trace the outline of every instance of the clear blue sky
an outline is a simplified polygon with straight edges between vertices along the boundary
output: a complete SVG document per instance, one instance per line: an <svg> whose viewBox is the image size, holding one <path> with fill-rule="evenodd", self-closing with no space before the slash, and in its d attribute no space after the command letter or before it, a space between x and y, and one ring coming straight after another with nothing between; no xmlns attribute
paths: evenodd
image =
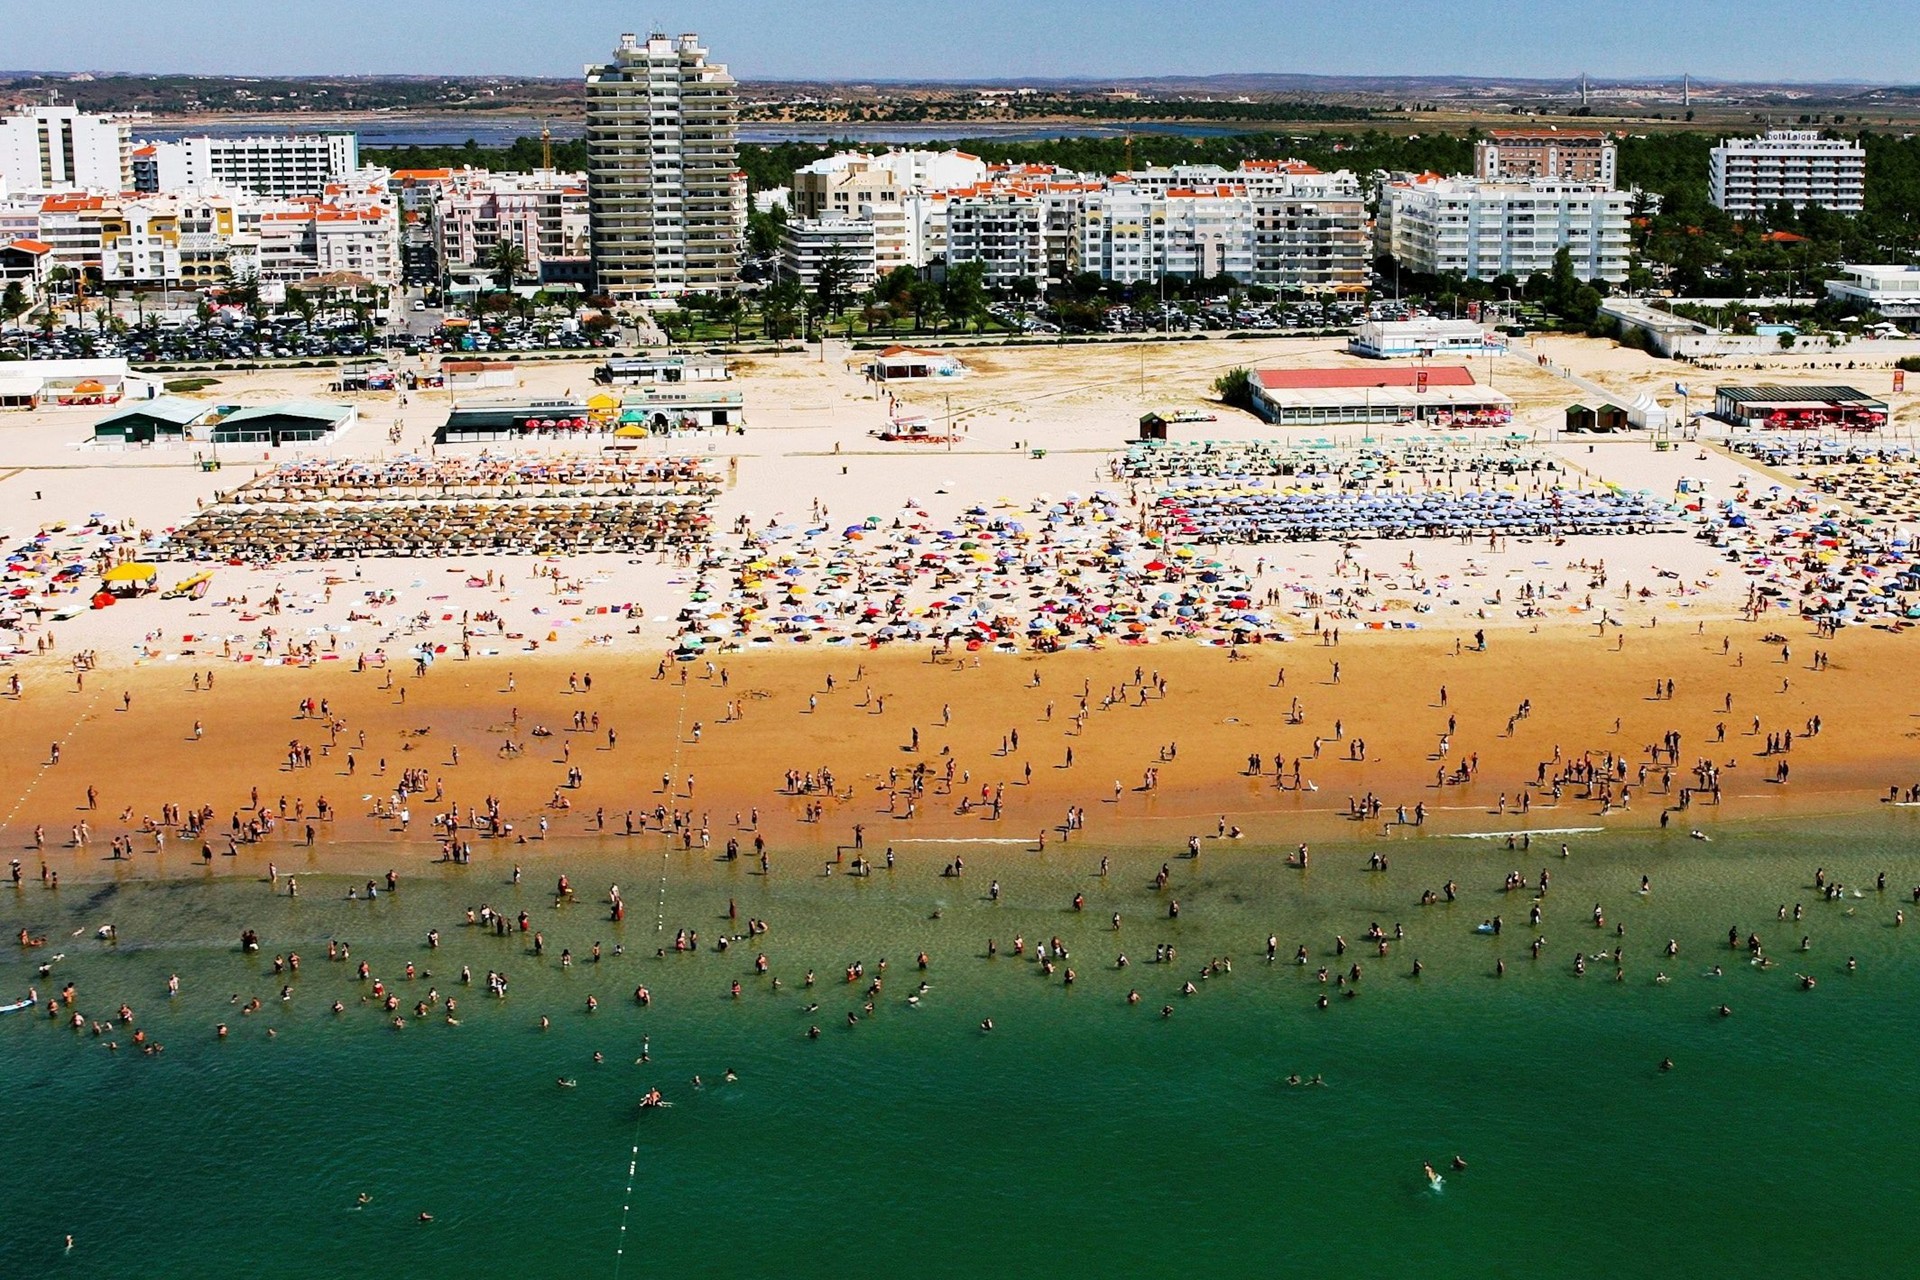
<svg viewBox="0 0 1920 1280"><path fill-rule="evenodd" d="M221 73L501 73L572 75L610 50L621 30L696 30L740 76L780 78L1103 76L1251 71L1350 74L1458 74L1556 77L1693 73L1730 79L1920 81L1920 27L1912 0L701 0L110 0L105 4L38 3L5 26L0 69L166 71Z"/></svg>

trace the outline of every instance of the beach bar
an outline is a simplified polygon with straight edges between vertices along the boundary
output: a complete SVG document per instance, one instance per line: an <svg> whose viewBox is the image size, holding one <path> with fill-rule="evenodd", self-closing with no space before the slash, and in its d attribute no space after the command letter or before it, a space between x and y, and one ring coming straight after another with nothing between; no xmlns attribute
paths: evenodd
<svg viewBox="0 0 1920 1280"><path fill-rule="evenodd" d="M444 360L439 367L449 390L513 388L518 385L519 377L516 365L509 361L464 359L460 360Z"/></svg>
<svg viewBox="0 0 1920 1280"><path fill-rule="evenodd" d="M1848 386L1789 385L1723 386L1716 387L1714 416L1734 426L1755 429L1816 430L1829 427L1866 431L1883 428L1888 420L1888 403Z"/></svg>
<svg viewBox="0 0 1920 1280"><path fill-rule="evenodd" d="M1512 421L1512 398L1475 382L1471 371L1462 366L1434 366L1422 368L1390 367L1277 369L1256 371L1253 376L1253 409L1263 420L1278 426L1306 425L1419 423L1445 427L1505 426Z"/></svg>
<svg viewBox="0 0 1920 1280"><path fill-rule="evenodd" d="M709 384L684 385L642 385L621 393L618 415L620 425L638 425L655 434L668 434L680 430L736 427L744 423L744 394L740 391Z"/></svg>
<svg viewBox="0 0 1920 1280"><path fill-rule="evenodd" d="M896 345L880 350L868 363L865 370L869 377L880 382L956 377L965 373L967 367L953 355Z"/></svg>
<svg viewBox="0 0 1920 1280"><path fill-rule="evenodd" d="M125 399L149 399L161 393L161 380L155 376L133 372L125 358L110 358L10 360L0 364L0 407L29 409L56 406L94 406L116 404Z"/></svg>
<svg viewBox="0 0 1920 1280"><path fill-rule="evenodd" d="M531 436L571 435L602 427L586 404L570 400L544 400L510 401L500 400L456 405L434 435L436 443L485 443Z"/></svg>
<svg viewBox="0 0 1920 1280"><path fill-rule="evenodd" d="M208 438L216 444L260 443L276 446L292 443L309 443L326 439L346 431L358 418L354 406L310 401L289 401L277 404L243 408L230 413L212 425Z"/></svg>
<svg viewBox="0 0 1920 1280"><path fill-rule="evenodd" d="M610 358L593 372L594 381L601 385L678 384L690 382L727 381L731 375L727 365L720 359L690 359L684 356L636 357L615 357Z"/></svg>
<svg viewBox="0 0 1920 1280"><path fill-rule="evenodd" d="M1350 354L1376 359L1427 357L1474 357L1486 354L1504 354L1507 349L1506 339L1475 321L1422 317L1403 321L1369 320L1360 325L1348 344Z"/></svg>

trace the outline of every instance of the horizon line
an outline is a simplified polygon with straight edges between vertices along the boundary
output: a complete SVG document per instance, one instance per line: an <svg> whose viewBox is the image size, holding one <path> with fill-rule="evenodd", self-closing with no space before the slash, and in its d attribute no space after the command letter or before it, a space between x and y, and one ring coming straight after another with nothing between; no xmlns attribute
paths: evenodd
<svg viewBox="0 0 1920 1280"><path fill-rule="evenodd" d="M1449 82L1459 84L1576 84L1584 77L1589 87L1622 87L1690 81L1696 85L1729 88L1799 87L1804 88L1919 89L1920 81L1856 79L1744 79L1682 71L1629 75L1576 72L1564 75L1425 72L1359 72L1220 70L1204 72L1137 73L954 77L751 75L734 71L741 84L795 84L960 87L1030 84L1065 85L1252 79L1327 81ZM261 79L300 80L341 79L378 80L479 80L501 78L556 84L579 82L580 76L503 71L417 72L312 71L301 72L92 69L0 69L0 79L57 78L66 80L171 77L212 80ZM732 71L735 64L721 61Z"/></svg>

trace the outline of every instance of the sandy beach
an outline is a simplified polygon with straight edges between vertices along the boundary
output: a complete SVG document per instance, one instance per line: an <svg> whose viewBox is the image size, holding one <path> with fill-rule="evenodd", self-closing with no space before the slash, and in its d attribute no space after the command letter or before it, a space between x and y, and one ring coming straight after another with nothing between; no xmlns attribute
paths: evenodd
<svg viewBox="0 0 1920 1280"><path fill-rule="evenodd" d="M0 1147L34 1177L27 1212L95 1240L137 1240L160 1270L190 1269L211 1250L267 1274L305 1274L289 1251L444 1275L447 1245L509 1258L537 1234L553 1263L588 1274L643 1243L660 1268L708 1269L723 1238L775 1269L817 1269L825 1200L884 1171L919 1201L971 1209L878 1215L847 1275L1087 1265L1024 1170L1041 1161L1120 1272L1337 1269L1437 1251L1454 1271L1531 1267L1543 1247L1606 1259L1629 1231L1666 1256L1730 1255L1666 1211L1681 1197L1759 1241L1788 1196L1817 1223L1733 1264L1815 1266L1843 1247L1895 1267L1899 1149L1879 1140L1910 1081L1888 1022L1911 1005L1912 759L1910 515L1920 488L1900 425L1842 459L1724 439L1556 438L1573 387L1538 357L1610 387L1659 392L1674 370L1608 344L1556 339L1474 368L1516 398L1516 439L1272 430L1204 399L1223 367L1351 363L1328 343L1219 343L971 352L965 379L899 393L903 409L958 423L953 449L879 442L887 408L836 348L738 362L748 430L646 441L612 474L596 441L430 448L445 395L360 397L361 424L327 446L269 451L83 448L94 410L0 417L0 516L10 557L0 684L0 842L13 866L4 985L0 1065L60 1126L15 1126ZM324 395L324 373L232 374L199 395L226 405ZM98 1198L99 1152L127 1145L170 1153L170 1174ZM153 554L160 592L89 609L103 566ZM628 549L530 555L455 543L534 526L575 546L629 536ZM1151 457L1125 450L1144 410L1213 412ZM234 1216L230 1179L271 1143L281 1192ZM589 367L528 365L519 395L582 393ZM532 1176L476 1179L467 1151L539 1153ZM1772 1197L1716 1175L1730 1147L1748 1153ZM1291 1165L1312 1188L1278 1213L1271 1185ZM317 559L293 544L316 533L369 553ZM1596 1158L1638 1170L1594 1196ZM45 1269L45 1241L0 1246L0 1254ZM1765 378L1839 377L1787 362ZM210 569L204 596L164 590ZM1884 396L1887 371L1844 376Z"/></svg>
<svg viewBox="0 0 1920 1280"><path fill-rule="evenodd" d="M161 562L162 586L205 566L215 574L204 600L148 596L89 611L95 576L17 576L38 612L19 621L0 795L7 841L41 825L48 849L67 847L89 784L92 847L175 805L213 808L223 832L259 787L263 808L300 807L267 844L291 840L323 794L338 815L316 834L321 846L402 835L432 848L431 816L496 796L515 836L624 830L660 806L696 814L716 845L753 827L734 818L758 806L768 841L817 853L866 828L870 841L1060 838L1071 806L1105 839L1179 846L1226 823L1263 842L1339 829L1368 795L1385 807L1355 826L1376 833L1657 821L1704 762L1720 768L1728 811L1867 803L1904 753L1906 711L1887 703L1906 658L1901 636L1865 626L1826 640L1785 611L1813 557L1755 610L1753 590L1770 547L1699 536L1684 508L1683 478L1715 495L1765 491L1782 472L1705 440L1660 453L1641 439L1562 438L1551 428L1568 389L1539 359L1634 389L1670 375L1643 355L1584 340L1548 339L1474 367L1517 398L1514 455L1534 459L1528 485L1647 493L1674 504L1673 524L1645 535L1394 539L1201 546L1202 560L1175 562L1170 541L1112 542L1153 512L1154 483L1116 471L1141 406L1216 412L1175 436L1237 449L1276 433L1204 398L1212 377L1233 365L1353 364L1329 342L1211 343L966 352L966 378L895 393L906 408L956 421L952 448L879 443L886 408L850 353L833 347L736 362L750 428L646 442L629 460L710 475L712 545L633 554ZM121 558L277 464L388 466L405 453L458 469L481 448L429 445L450 396L359 396L360 426L324 447L224 449L217 473L196 466L205 445L125 451L82 444L95 410L45 410L0 420L0 482L11 543L40 533L46 560ZM199 395L228 404L321 394L321 373L232 374ZM1627 795L1552 795L1540 763L1625 763ZM828 770L836 783L819 821L802 821L808 799L776 796L786 770ZM590 383L587 363L524 366L521 394L576 393ZM404 834L383 817L403 768L433 779ZM514 447L517 461L543 465L592 452L543 439ZM1515 483L1415 473L1402 462L1405 491ZM1798 737L1789 785L1774 783L1767 734ZM1403 459L1433 443L1405 430L1374 443ZM1468 755L1479 761L1470 782L1434 782ZM1102 627L1098 599L1142 621ZM1024 590L1047 627L1018 624ZM567 688L574 671L598 677L594 693ZM1493 457L1494 444L1470 441L1458 456ZM1424 804L1428 826L1392 821ZM1647 750L1675 730L1679 752ZM1365 448L1349 431L1327 447ZM287 766L296 742L314 763Z"/></svg>

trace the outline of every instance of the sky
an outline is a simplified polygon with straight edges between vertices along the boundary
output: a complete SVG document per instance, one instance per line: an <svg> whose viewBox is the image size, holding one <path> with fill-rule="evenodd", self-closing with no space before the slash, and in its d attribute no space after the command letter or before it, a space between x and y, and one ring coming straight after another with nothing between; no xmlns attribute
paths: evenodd
<svg viewBox="0 0 1920 1280"><path fill-rule="evenodd" d="M622 31L698 31L713 54L742 78L899 79L1102 77L1249 72L1398 75L1437 74L1557 78L1691 74L1730 79L1912 83L1920 79L1920 29L1913 0L698 0L126 0L32 5L32 20L4 23L0 69L248 74L506 74L572 76L609 53Z"/></svg>

